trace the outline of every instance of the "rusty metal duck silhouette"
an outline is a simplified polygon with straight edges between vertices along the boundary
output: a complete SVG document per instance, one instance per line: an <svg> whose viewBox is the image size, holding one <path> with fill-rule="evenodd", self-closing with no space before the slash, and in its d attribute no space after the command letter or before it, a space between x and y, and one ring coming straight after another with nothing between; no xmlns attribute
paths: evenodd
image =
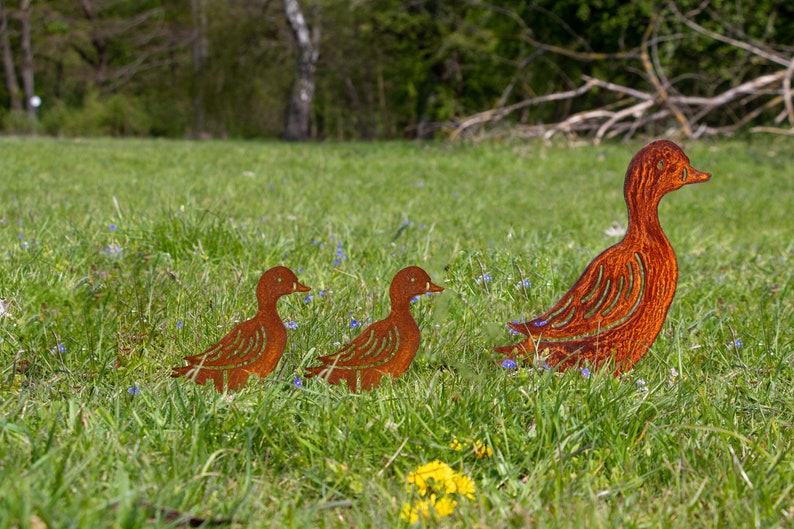
<svg viewBox="0 0 794 529"><path fill-rule="evenodd" d="M374 323L362 331L360 335L346 345L336 353L318 358L322 365L308 368L307 377L319 375L332 384L338 384L344 379L349 389L353 391L371 389L378 386L385 373L397 378L408 369L418 350L420 343L420 330L410 311L411 298L430 292L442 292L443 288L432 283L431 278L422 268L412 266L403 269L394 276L390 288L391 311L385 319Z"/></svg>
<svg viewBox="0 0 794 529"><path fill-rule="evenodd" d="M246 385L250 374L255 374L263 378L275 369L286 347L287 335L285 326L278 314L276 305L279 298L292 293L309 291L310 288L300 283L295 275L289 268L278 266L265 271L259 280L256 291L258 310L254 317L237 325L222 339L202 353L197 355L186 357L188 365L183 367L174 367L173 377L186 375L201 385L212 379L217 391L222 392L225 384L230 390L238 390Z"/></svg>
<svg viewBox="0 0 794 529"><path fill-rule="evenodd" d="M676 255L659 222L658 205L664 195L685 185L709 180L712 174L695 170L681 148L671 141L657 140L643 147L631 160L625 177L624 194L628 210L628 227L623 239L597 256L587 267L571 289L547 312L527 322L508 324L510 328L528 337L518 344L495 348L509 357L543 354L548 365L563 370L585 361L600 365L611 359L615 362L616 375L630 369L647 351L659 333L675 293L678 271Z"/></svg>

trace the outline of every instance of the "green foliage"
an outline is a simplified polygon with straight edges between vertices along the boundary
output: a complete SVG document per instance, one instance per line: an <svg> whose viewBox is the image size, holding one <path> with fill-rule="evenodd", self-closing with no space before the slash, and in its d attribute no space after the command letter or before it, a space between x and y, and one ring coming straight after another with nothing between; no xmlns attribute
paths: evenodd
<svg viewBox="0 0 794 529"><path fill-rule="evenodd" d="M794 198L794 152L789 142L692 144L685 147L695 167L714 172L710 183L683 188L662 200L660 216L679 258L679 287L662 333L645 358L627 376L558 374L530 365L508 372L497 365L490 347L511 342L503 322L540 313L561 295L591 259L616 239L603 233L614 221L625 222L621 178L637 144L576 148L531 143L440 146L402 143L285 145L264 143L118 140L3 139L0 144L6 177L0 180L0 406L0 469L7 478L0 481L0 527L152 527L173 527L165 509L257 527L399 527L409 472L437 458L474 480L477 499L461 503L440 526L635 527L785 526L791 523L794 474L794 318L790 211ZM315 379L292 383L314 359L352 336L350 320L380 319L388 309L387 286L394 272L410 263L422 265L447 291L411 306L422 330L422 348L407 374L373 392L357 396ZM168 376L183 356L201 351L256 308L254 290L259 273L276 264L289 265L312 290L313 300L292 296L279 302L280 314L297 324L277 372L231 396ZM490 458L450 447L454 438L471 448L477 440L493 449ZM340 243L346 258L334 265Z"/></svg>
<svg viewBox="0 0 794 529"><path fill-rule="evenodd" d="M142 100L133 96L117 93L102 98L95 90L88 90L79 108L69 108L63 101L56 101L52 109L48 110L42 120L41 126L46 133L54 135L79 136L140 136L151 135L157 130L152 127L150 114Z"/></svg>
<svg viewBox="0 0 794 529"><path fill-rule="evenodd" d="M310 27L319 26L321 37L314 104L313 135L320 139L372 139L432 136L445 123L504 104L581 85L583 74L645 90L651 88L638 59L595 59L592 54L622 54L638 50L654 15L658 15L658 60L663 71L681 93L708 96L771 70L769 63L733 46L697 34L673 16L668 4L644 0L636 2L564 0L479 2L475 1L319 0L301 3ZM280 2L253 2L249 0L205 0L190 3L167 0L92 2L91 16L72 0L32 3L37 94L45 101L40 116L45 133L67 135L129 135L238 137L280 137L295 66L296 47ZM684 0L675 4L684 14L710 30L788 54L794 35L794 12L790 2L759 0L736 2ZM525 123L560 120L576 111L603 106L613 96L595 91L572 101L546 104L507 118ZM726 124L742 109L732 108L727 112L713 112L704 118L712 127ZM4 132L31 131L27 122L5 118ZM18 47L18 28L12 17L9 31L13 48ZM771 110L757 121L770 123L778 111ZM6 87L0 87L0 105L7 101Z"/></svg>

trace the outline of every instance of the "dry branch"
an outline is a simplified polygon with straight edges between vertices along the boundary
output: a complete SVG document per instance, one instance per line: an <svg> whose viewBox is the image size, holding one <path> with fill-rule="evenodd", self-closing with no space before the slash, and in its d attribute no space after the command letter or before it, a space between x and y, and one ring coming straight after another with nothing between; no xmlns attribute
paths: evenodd
<svg viewBox="0 0 794 529"><path fill-rule="evenodd" d="M529 98L504 107L504 97L495 108L466 117L451 124L450 139L457 139L499 122L518 110L551 102L581 98L595 89L602 89L613 95L602 106L573 113L556 122L515 126L515 133L523 137L538 136L550 138L557 134L589 136L596 142L622 135L626 140L639 131L650 127L666 129L666 135L693 138L734 133L747 126L751 132L794 134L794 97L792 87L794 76L794 58L760 44L745 42L707 30L681 13L672 2L668 6L674 17L697 34L733 46L767 61L766 72L727 88L709 97L681 94L665 73L658 52L658 43L671 41L671 35L658 36L660 21L656 14L650 21L638 51L616 55L563 51L552 46L532 41L536 49L576 58L585 61L602 60L608 55L610 60L627 61L626 70L639 71L648 86L646 90L588 76L582 76L583 84L577 88ZM780 109L774 122L778 125L787 120L792 129L753 125L753 121L763 115L775 114L775 109ZM726 78L725 84L736 81ZM684 38L676 33L675 38Z"/></svg>

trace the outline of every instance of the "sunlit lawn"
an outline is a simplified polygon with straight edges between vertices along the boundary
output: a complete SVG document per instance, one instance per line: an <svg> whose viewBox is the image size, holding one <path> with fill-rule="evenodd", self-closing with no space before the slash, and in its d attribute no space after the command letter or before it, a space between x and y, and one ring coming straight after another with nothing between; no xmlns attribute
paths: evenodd
<svg viewBox="0 0 794 529"><path fill-rule="evenodd" d="M663 199L660 218L680 260L678 290L661 335L644 359L628 375L556 373L528 365L512 371L501 368L490 348L514 341L504 322L540 314L563 294L590 260L617 239L608 229L625 221L622 187L625 168L640 144L576 148L517 142L503 145L305 144L226 142L0 139L0 473L0 527L141 527L183 525L188 515L238 527L407 527L399 513L431 498L407 481L417 467L439 460L473 482L475 493L447 495L458 504L417 522L448 527L769 527L794 525L794 222L794 140L754 137L752 142L693 143L685 146L694 167L714 173L711 182L685 187ZM416 263L447 289L411 306L423 332L422 348L406 375L360 396L318 380L292 383L315 358L357 334L350 321L377 321L388 311L387 286L396 270ZM297 324L277 372L229 396L168 375L184 356L202 351L257 308L253 289L261 272L280 263L293 269L314 295L282 298L281 317Z"/></svg>

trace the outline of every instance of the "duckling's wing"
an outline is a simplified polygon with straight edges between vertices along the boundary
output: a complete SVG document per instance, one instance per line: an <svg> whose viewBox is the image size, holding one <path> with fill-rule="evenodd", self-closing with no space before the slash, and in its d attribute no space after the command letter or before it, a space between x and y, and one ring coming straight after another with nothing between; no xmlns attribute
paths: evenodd
<svg viewBox="0 0 794 529"><path fill-rule="evenodd" d="M565 339L595 334L611 328L624 322L636 312L646 287L646 267L641 254L634 252L626 253L620 246L613 246L602 253L591 262L574 285L555 306L542 315L527 322L507 324L513 329L528 336L546 340Z"/></svg>
<svg viewBox="0 0 794 529"><path fill-rule="evenodd" d="M197 368L204 370L227 370L243 368L259 359L266 350L266 338L264 328L257 320L248 320L239 324L215 344L202 353L184 358L190 365L182 368L174 368L177 372L182 371L181 375L190 370Z"/></svg>
<svg viewBox="0 0 794 529"><path fill-rule="evenodd" d="M324 365L317 369L321 371L326 368L339 369L362 369L382 365L394 356L398 350L400 342L396 326L387 319L375 323L366 328L361 334L334 354L318 358Z"/></svg>

